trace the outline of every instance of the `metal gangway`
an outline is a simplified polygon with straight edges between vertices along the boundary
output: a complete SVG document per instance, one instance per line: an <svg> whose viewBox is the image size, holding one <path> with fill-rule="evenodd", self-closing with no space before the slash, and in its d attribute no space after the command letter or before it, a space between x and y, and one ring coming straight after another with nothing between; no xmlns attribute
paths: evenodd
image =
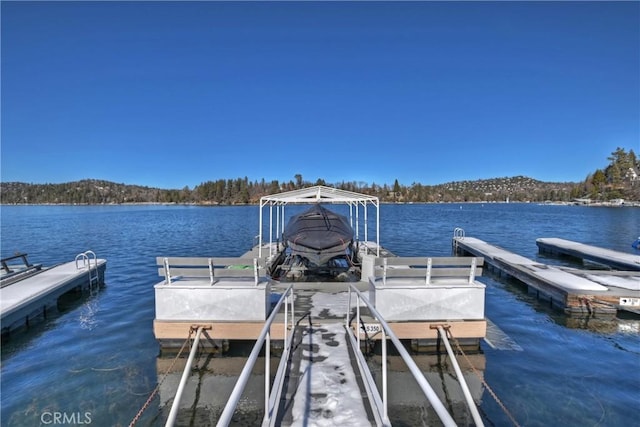
<svg viewBox="0 0 640 427"><path fill-rule="evenodd" d="M365 421L380 426L392 426L388 414L387 371L387 341L391 341L423 393L444 426L456 426L455 421L421 371L389 325L366 297L351 283L348 290L348 301L343 326L360 374L374 419ZM269 316L243 368L227 402L217 422L217 426L228 426L241 399L255 365L263 348L265 363L264 402L264 414L262 426L273 426L277 424L283 389L290 361L296 328L296 320L294 286L290 285L282 295ZM362 351L360 330L365 330L361 318L361 307L366 307L369 311L369 315L379 323L382 335L381 344L382 359L381 364L381 386L379 390ZM460 369L444 328L439 326L438 331L451 360L471 415L476 426L484 426L483 422ZM196 354L203 327L198 327L194 340L165 426L174 426L181 398ZM270 345L272 339L282 339L284 343L283 350L278 367L272 383L270 372ZM284 306L284 337L272 337L270 330ZM355 313L355 329L351 325Z"/></svg>

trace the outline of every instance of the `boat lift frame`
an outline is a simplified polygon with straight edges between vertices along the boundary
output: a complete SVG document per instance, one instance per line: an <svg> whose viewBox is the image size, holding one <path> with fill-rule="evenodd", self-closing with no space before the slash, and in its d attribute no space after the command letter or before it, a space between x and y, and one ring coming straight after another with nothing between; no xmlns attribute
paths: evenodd
<svg viewBox="0 0 640 427"><path fill-rule="evenodd" d="M379 256L380 246L379 198L377 197L324 186L315 186L306 188L260 197L259 231L258 240L260 259L263 255L262 252L265 241L263 234L264 223L263 218L263 208L269 206L269 235L268 239L269 247L269 257L274 255L273 245L275 236L276 243L284 231L285 215L285 206L289 204L311 204L315 203L338 204L345 204L349 206L349 220L357 241L368 246L369 240L368 229L369 221L367 208L369 204L374 206L376 210L375 227L376 256ZM363 227L364 241L360 241L360 207L363 211Z"/></svg>

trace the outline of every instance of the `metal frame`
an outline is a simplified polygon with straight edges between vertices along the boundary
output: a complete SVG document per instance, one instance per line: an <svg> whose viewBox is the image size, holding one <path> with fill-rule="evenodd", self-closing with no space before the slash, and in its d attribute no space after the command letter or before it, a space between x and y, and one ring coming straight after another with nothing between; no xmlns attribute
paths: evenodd
<svg viewBox="0 0 640 427"><path fill-rule="evenodd" d="M382 425L391 425L388 416L387 375L387 337L391 340L411 373L445 427L457 425L433 389L391 328L365 296L352 284L349 288L348 303L346 319L346 327L349 328L349 315L351 311L352 292L356 293L356 339L352 333L348 334L354 348L359 367L365 381L367 389L370 398L377 410L376 418L380 419ZM382 398L380 395L373 380L368 372L368 367L360 349L360 302L365 303L371 314L381 325L383 334L382 341Z"/></svg>
<svg viewBox="0 0 640 427"><path fill-rule="evenodd" d="M380 226L379 217L379 201L378 197L338 189L324 186L314 186L306 188L290 191L268 196L261 197L260 204L258 246L259 246L259 257L262 258L262 251L265 240L263 236L263 208L269 206L269 257L273 256L274 230L276 242L284 230L285 206L289 204L311 204L316 203L339 204L347 204L349 208L349 217L350 223L356 234L356 239L360 242L360 207L362 207L364 220L364 242L368 244L368 215L367 206L371 203L376 209L376 255L379 256L379 230ZM276 211L274 215L274 206Z"/></svg>
<svg viewBox="0 0 640 427"><path fill-rule="evenodd" d="M218 420L217 426L226 426L230 424L233 414L247 384L261 349L265 346L265 414L262 425L269 425L273 422L282 389L282 383L285 377L285 372L292 345L295 326L295 319L293 289L291 284L282 295L265 324L232 391L227 403ZM284 349L276 375L273 387L274 393L270 393L270 329L283 303L285 304L284 329ZM289 333L287 334L287 326L289 326ZM289 313L289 303L291 312Z"/></svg>

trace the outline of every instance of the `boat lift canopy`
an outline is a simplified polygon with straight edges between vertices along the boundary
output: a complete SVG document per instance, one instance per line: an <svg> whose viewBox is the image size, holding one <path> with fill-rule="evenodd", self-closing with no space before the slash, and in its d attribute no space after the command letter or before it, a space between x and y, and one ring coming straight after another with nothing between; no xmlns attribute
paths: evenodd
<svg viewBox="0 0 640 427"><path fill-rule="evenodd" d="M376 210L375 228L376 232L375 251L379 257L379 201L377 197L324 186L314 186L261 197L260 202L259 229L259 257L262 257L262 251L265 240L263 236L263 208L269 205L269 256L271 256L274 238L280 236L284 230L285 206L289 204L312 204L316 203L329 204L345 204L349 206L349 221L356 234L356 240L370 246L368 231L368 212L367 208L370 203ZM363 211L364 225L364 240L360 241L360 207Z"/></svg>

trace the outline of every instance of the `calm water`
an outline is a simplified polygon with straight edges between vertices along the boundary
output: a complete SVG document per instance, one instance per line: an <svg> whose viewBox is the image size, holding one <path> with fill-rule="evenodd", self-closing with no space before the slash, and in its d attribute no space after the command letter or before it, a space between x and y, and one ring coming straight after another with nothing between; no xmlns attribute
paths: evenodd
<svg viewBox="0 0 640 427"><path fill-rule="evenodd" d="M90 249L108 260L106 286L97 296L81 298L54 317L2 346L1 389L1 425L31 426L52 420L41 415L57 411L76 416L77 422L99 426L128 425L157 383L158 347L153 336L154 300L153 285L159 281L155 264L155 256L239 256L251 247L258 228L258 207L108 206L65 207L59 206L1 206L1 251L3 258L17 251L28 252L31 261L47 265L72 260L77 253ZM483 343L486 365L483 376L522 426L636 426L640 417L640 323L635 319L608 321L569 319L526 294L519 285L485 277L481 278L487 285L486 315L522 347L523 351L494 350ZM640 208L596 208L510 204L449 204L445 205L382 205L381 210L381 243L400 256L450 256L453 228L463 226L468 236L477 237L530 258L539 258L534 240L539 237L559 237L632 253L631 243L640 235ZM509 425L509 420L485 390L480 407L488 425ZM162 425L156 399L137 425ZM541 259L549 264L562 262L552 259Z"/></svg>

